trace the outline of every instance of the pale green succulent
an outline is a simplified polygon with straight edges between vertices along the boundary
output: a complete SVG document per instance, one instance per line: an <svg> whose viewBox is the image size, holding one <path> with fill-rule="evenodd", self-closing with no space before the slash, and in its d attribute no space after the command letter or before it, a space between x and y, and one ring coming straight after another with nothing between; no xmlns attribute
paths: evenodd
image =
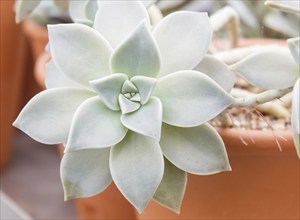
<svg viewBox="0 0 300 220"><path fill-rule="evenodd" d="M39 142L50 144L64 143L66 146L61 165L61 176L65 192L65 199L93 196L103 191L113 180L124 196L141 212L152 198L173 210L179 212L187 180L186 172L201 175L207 175L230 170L227 154L222 140L214 128L206 123L232 104L234 99L226 92L232 88L234 77L226 66L213 57L205 57L212 37L212 30L206 13L186 12L178 12L168 15L152 30L146 8L140 1L121 1L117 2L106 2L97 12L94 23L94 29L81 24L64 24L48 26L50 47L52 59L46 68L46 90L36 95L24 108L13 124ZM199 72L208 68L206 74ZM217 75L218 71L222 71L224 75Z"/></svg>

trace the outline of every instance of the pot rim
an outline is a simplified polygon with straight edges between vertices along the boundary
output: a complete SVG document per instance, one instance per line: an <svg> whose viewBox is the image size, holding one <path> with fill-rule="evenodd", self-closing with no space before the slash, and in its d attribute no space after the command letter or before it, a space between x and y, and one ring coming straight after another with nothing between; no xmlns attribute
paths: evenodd
<svg viewBox="0 0 300 220"><path fill-rule="evenodd" d="M272 129L264 130L257 130L237 128L225 128L215 127L225 143L225 147L227 143L233 142L236 144L243 145L246 147L252 147L264 149L270 149L277 148L279 151L281 146L282 150L289 148L295 148L292 133L290 129L284 130L270 130ZM277 140L280 144L278 146Z"/></svg>
<svg viewBox="0 0 300 220"><path fill-rule="evenodd" d="M31 19L27 18L29 19L26 19L21 23L24 33L31 38L36 39L44 39L48 41L48 31L46 26L43 26L38 24Z"/></svg>

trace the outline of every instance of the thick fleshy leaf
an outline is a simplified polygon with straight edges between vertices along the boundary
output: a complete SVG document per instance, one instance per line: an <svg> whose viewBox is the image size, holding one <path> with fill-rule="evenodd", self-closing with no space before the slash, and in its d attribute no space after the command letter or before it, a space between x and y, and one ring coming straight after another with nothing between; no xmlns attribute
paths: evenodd
<svg viewBox="0 0 300 220"><path fill-rule="evenodd" d="M122 113L125 114L133 112L137 110L141 107L141 104L130 100L126 97L125 96L125 95L120 94L119 97L119 103Z"/></svg>
<svg viewBox="0 0 300 220"><path fill-rule="evenodd" d="M173 13L165 17L155 28L153 34L159 46L162 58L162 67L160 77L176 71L193 69L201 60L205 56L212 38L212 28L207 13L190 12L186 11L182 11Z"/></svg>
<svg viewBox="0 0 300 220"><path fill-rule="evenodd" d="M235 74L231 71L227 65L218 59L212 56L208 55L206 55L202 61L193 69L195 70L201 72L207 75L217 82L224 90L229 91L232 89L235 81Z"/></svg>
<svg viewBox="0 0 300 220"><path fill-rule="evenodd" d="M88 27L92 27L93 25L93 21L89 20L75 19L77 20L73 22L75 23L84 25Z"/></svg>
<svg viewBox="0 0 300 220"><path fill-rule="evenodd" d="M103 148L112 146L120 142L125 136L127 132L127 128L123 126L120 121L121 113L110 109L97 97L94 97L87 100L83 103L79 107L75 113L72 122L69 136L66 148L66 152L87 149Z"/></svg>
<svg viewBox="0 0 300 220"><path fill-rule="evenodd" d="M208 175L217 173L223 171L230 171L231 169L224 144L221 138L215 129L207 123L200 126L192 128L181 128L163 124L162 129L162 135L160 143L164 156L171 162L179 168L187 172L198 175Z"/></svg>
<svg viewBox="0 0 300 220"><path fill-rule="evenodd" d="M37 141L47 144L51 144L66 143L71 125L71 121L75 112L79 105L87 99L96 95L96 94L88 90L73 88L57 88L44 91L38 94L31 99L23 109L16 120L13 125L21 130Z"/></svg>
<svg viewBox="0 0 300 220"><path fill-rule="evenodd" d="M69 2L69 6L68 8L69 14L72 19L75 23L85 24L92 27L96 12L97 11L99 6L97 0L82 0L76 1L72 0L70 1Z"/></svg>
<svg viewBox="0 0 300 220"><path fill-rule="evenodd" d="M299 17L300 16L294 15L289 15L285 14L285 16L281 16L284 14L277 11L273 10L269 12L264 16L263 25L265 26L269 29L271 29L284 35L285 36L294 37L298 36L300 32Z"/></svg>
<svg viewBox="0 0 300 220"><path fill-rule="evenodd" d="M141 103L143 105L147 103L152 93L154 87L156 83L157 79L152 78L143 76L136 76L132 78L131 77L131 82L137 87L139 92Z"/></svg>
<svg viewBox="0 0 300 220"><path fill-rule="evenodd" d="M74 22L77 22L79 20L88 20L85 9L88 2L87 0L74 1L72 0L70 1L69 2L69 6L68 8L69 14L71 18Z"/></svg>
<svg viewBox="0 0 300 220"><path fill-rule="evenodd" d="M142 20L146 19L146 24L150 30L150 22L148 14L146 9L144 5L139 1L107 1L102 4L96 15L94 23L94 28L106 38L110 43L113 48L114 48L124 40L135 28Z"/></svg>
<svg viewBox="0 0 300 220"><path fill-rule="evenodd" d="M131 130L136 132L153 138L158 141L160 140L161 133L162 119L162 105L160 101L157 97L151 97L148 103L144 105L137 111L127 114L122 114L121 118L121 122L122 122L124 126Z"/></svg>
<svg viewBox="0 0 300 220"><path fill-rule="evenodd" d="M163 105L163 122L180 127L193 127L204 123L216 116L229 106L235 100L213 80L205 74L195 71L189 70L191 71L181 71L167 75L157 81L153 94L159 98Z"/></svg>
<svg viewBox="0 0 300 220"><path fill-rule="evenodd" d="M36 8L40 3L41 0L17 0L15 4L15 9L16 15L15 20L17 24L29 16Z"/></svg>
<svg viewBox="0 0 300 220"><path fill-rule="evenodd" d="M57 67L70 78L75 81L86 86L89 86L89 81L103 77L110 74L109 67L109 60L112 50L107 41L98 33L93 29L81 24L61 24L57 25L50 25L48 26L51 51L52 57Z"/></svg>
<svg viewBox="0 0 300 220"><path fill-rule="evenodd" d="M96 13L99 7L99 5L98 0L88 0L85 8L85 14L88 19L92 21L96 20L95 19Z"/></svg>
<svg viewBox="0 0 300 220"><path fill-rule="evenodd" d="M111 174L116 185L129 202L133 204L140 213L141 213L153 196L162 179L164 170L164 165L163 156L158 142L151 138L129 131L124 140L118 144L112 147L110 157L110 166Z"/></svg>
<svg viewBox="0 0 300 220"><path fill-rule="evenodd" d="M231 66L231 69L242 75L247 81L255 86L260 87L266 89L280 89L287 88L293 86L299 76L299 68L293 59L289 51L285 48L279 47L275 49L265 50L248 56Z"/></svg>
<svg viewBox="0 0 300 220"><path fill-rule="evenodd" d="M140 102L141 100L139 93L137 93L129 99L132 101L135 102Z"/></svg>
<svg viewBox="0 0 300 220"><path fill-rule="evenodd" d="M65 200L77 198L81 198L93 196L105 190L108 185L112 182L112 178L110 172L109 165L109 161L110 147L105 149L94 149L77 151L73 152L69 152L64 155L62 159L60 170L61 174L61 178L64 189L65 195Z"/></svg>
<svg viewBox="0 0 300 220"><path fill-rule="evenodd" d="M124 83L128 78L125 74L112 74L108 76L97 80L91 81L90 82L90 83L92 87L97 93L101 99L110 109L115 110L115 111L120 110L120 108L118 100L119 94L121 93L122 87Z"/></svg>
<svg viewBox="0 0 300 220"><path fill-rule="evenodd" d="M179 169L166 159L164 160L165 164L164 175L162 181L159 186L153 198L155 201L179 214L182 200L183 199L187 181L187 173Z"/></svg>
<svg viewBox="0 0 300 220"><path fill-rule="evenodd" d="M80 84L74 81L69 78L56 67L56 66L52 59L51 61L46 64L46 65L45 84L47 89L62 87L69 87L78 88L82 88L84 87Z"/></svg>
<svg viewBox="0 0 300 220"><path fill-rule="evenodd" d="M136 87L131 81L127 80L126 80L123 85L122 88L122 94L130 93L134 93L138 92L138 89Z"/></svg>
<svg viewBox="0 0 300 220"><path fill-rule="evenodd" d="M296 37L298 38L294 38L288 39L288 45L291 53L294 58L294 59L300 68L300 37Z"/></svg>
<svg viewBox="0 0 300 220"><path fill-rule="evenodd" d="M281 10L290 13L294 13L299 14L300 12L300 2L296 0L267 0L265 3L265 5Z"/></svg>
<svg viewBox="0 0 300 220"><path fill-rule="evenodd" d="M300 95L299 97L300 89L300 79L298 78L293 90L292 107L291 120L293 136L296 149L299 159L300 157L300 146L299 142L300 136Z"/></svg>
<svg viewBox="0 0 300 220"><path fill-rule="evenodd" d="M130 78L137 75L141 75L145 76L154 77L159 73L161 64L159 50L156 43L147 27L146 22L142 21L132 33L120 46L116 48L111 58L111 68L112 72L118 73L118 72L127 74Z"/></svg>
<svg viewBox="0 0 300 220"><path fill-rule="evenodd" d="M256 13L254 13L254 8L251 7L251 2L244 1L240 1L231 0L227 1L226 2L226 3L239 13L237 15L242 22L246 25L252 28L259 28L260 26ZM259 11L257 8L255 12L259 13ZM261 6L257 4L254 6L259 7Z"/></svg>

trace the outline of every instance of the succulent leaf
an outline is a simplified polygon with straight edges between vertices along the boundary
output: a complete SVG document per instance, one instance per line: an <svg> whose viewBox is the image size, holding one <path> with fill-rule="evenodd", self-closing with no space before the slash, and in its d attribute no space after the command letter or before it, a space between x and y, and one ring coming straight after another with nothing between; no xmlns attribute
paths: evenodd
<svg viewBox="0 0 300 220"><path fill-rule="evenodd" d="M161 133L162 117L162 105L160 101L157 97L151 97L149 101L146 105L141 106L139 110L128 114L122 114L121 119L121 121L125 127L140 134L148 136L153 138L158 141L160 140Z"/></svg>
<svg viewBox="0 0 300 220"><path fill-rule="evenodd" d="M164 156L172 163L179 168L187 172L198 175L209 175L221 172L222 171L230 171L231 169L224 144L221 138L217 132L213 127L206 123L200 126L191 128L181 128L163 124L162 129L162 137L160 143Z"/></svg>
<svg viewBox="0 0 300 220"><path fill-rule="evenodd" d="M245 79L253 85L259 87L266 89L282 89L290 87L294 85L296 81L299 76L299 68L293 59L289 51L285 48L277 47L279 48L266 50L260 52L254 53L248 56L236 63L231 66L231 69L242 75Z"/></svg>
<svg viewBox="0 0 300 220"><path fill-rule="evenodd" d="M129 78L137 75L142 76L154 77L159 74L161 64L159 51L157 46L152 36L150 31L148 29L145 21L142 21L125 41L119 46L115 50L112 56L110 61L111 67L112 72L117 73L123 73L127 74Z"/></svg>
<svg viewBox="0 0 300 220"><path fill-rule="evenodd" d="M134 205L139 212L142 212L145 207L152 198L162 179L164 170L164 165L163 156L158 142L152 138L129 131L124 140L118 144L112 147L110 157L110 166L111 174L115 183L121 192L126 198L130 202Z"/></svg>
<svg viewBox="0 0 300 220"><path fill-rule="evenodd" d="M107 41L98 33L93 29L81 24L61 24L57 25L48 25L49 36L52 58L58 69L68 76L71 79L85 86L89 87L89 81L107 76L110 72L108 63L112 50Z"/></svg>
<svg viewBox="0 0 300 220"><path fill-rule="evenodd" d="M121 109L120 108L119 103L118 98L119 100L119 94L121 93L124 82L129 78L124 74L111 74L111 75L96 80L90 81L92 88L96 91L98 95L105 104L111 109L116 111Z"/></svg>
<svg viewBox="0 0 300 220"><path fill-rule="evenodd" d="M210 55L206 55L203 59L194 69L195 70L203 73L207 75L218 83L224 90L229 91L233 88L235 80L235 74L231 71L227 65L218 59Z"/></svg>
<svg viewBox="0 0 300 220"><path fill-rule="evenodd" d="M162 68L159 76L161 77L165 75L176 71L193 69L202 59L208 51L208 48L212 38L212 28L207 13L200 13L183 11L173 13L165 17L154 29L153 34L159 46L162 59Z"/></svg>
<svg viewBox="0 0 300 220"><path fill-rule="evenodd" d="M109 161L110 147L105 149L93 149L70 152L66 153L62 158L60 170L61 174L61 178L64 189L65 195L65 200L71 200L69 199L88 197L93 196L105 190L108 185L112 182L112 178L110 172L109 165Z"/></svg>
<svg viewBox="0 0 300 220"><path fill-rule="evenodd" d="M208 121L220 113L232 103L234 99L213 80L205 74L195 71L181 71L167 75L157 81L153 94L159 98L163 105L163 122L180 127L192 127L200 125Z"/></svg>
<svg viewBox="0 0 300 220"><path fill-rule="evenodd" d="M132 31L139 23L145 19L147 27L150 29L150 21L149 16L145 7L140 1L107 1L102 4L99 10L97 11L94 23L94 28L107 39L112 47L114 48L120 44Z"/></svg>
<svg viewBox="0 0 300 220"><path fill-rule="evenodd" d="M155 201L164 206L179 214L181 205L184 195L187 182L187 173L179 169L170 162L165 158L164 159L165 166L163 178L153 198L154 200Z"/></svg>
<svg viewBox="0 0 300 220"><path fill-rule="evenodd" d="M53 144L66 143L68 138L72 118L76 110L82 102L91 97L95 96L95 93L87 90L75 88L56 88L54 89L50 89L42 92L33 97L25 106L13 124L13 125L21 130L37 141L47 144Z"/></svg>
<svg viewBox="0 0 300 220"><path fill-rule="evenodd" d="M296 37L298 38L294 38L288 39L288 45L291 53L294 58L295 61L298 65L300 68L300 37Z"/></svg>
<svg viewBox="0 0 300 220"><path fill-rule="evenodd" d="M69 137L65 151L67 152L86 149L93 149L109 147L114 145L120 142L125 136L127 132L127 128L123 126L120 121L121 113L118 111L113 111L110 109L96 96L89 99L84 102L80 105L76 111L72 120Z"/></svg>

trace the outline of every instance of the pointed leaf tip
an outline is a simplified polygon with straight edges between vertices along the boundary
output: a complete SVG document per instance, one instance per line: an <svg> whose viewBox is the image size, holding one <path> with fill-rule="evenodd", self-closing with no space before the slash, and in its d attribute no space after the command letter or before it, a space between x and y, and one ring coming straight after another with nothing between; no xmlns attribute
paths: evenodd
<svg viewBox="0 0 300 220"><path fill-rule="evenodd" d="M156 190L162 179L164 170L164 165L163 156L158 142L151 138L129 131L125 139L120 143L112 147L110 158L110 168L113 179L118 188L128 201L141 213L152 198Z"/></svg>
<svg viewBox="0 0 300 220"><path fill-rule="evenodd" d="M159 50L157 45L146 25L145 20L139 24L127 39L120 45L116 48L112 56L110 61L111 67L112 72L117 73L119 72L127 74L130 78L137 75L142 75L151 77L155 77L159 72L161 63Z"/></svg>
<svg viewBox="0 0 300 220"><path fill-rule="evenodd" d="M236 63L231 66L231 69L242 75L248 82L255 86L266 89L282 89L287 88L293 86L299 76L299 68L293 59L289 51L284 47L277 47L261 51L247 56L243 59Z"/></svg>
<svg viewBox="0 0 300 220"><path fill-rule="evenodd" d="M61 175L61 179L63 184L64 190L64 197L65 201L76 198L80 198L93 196L105 190L112 181L112 179L109 168L109 161L110 147L105 149L97 149L77 151L73 152L67 153L63 156L60 169Z"/></svg>
<svg viewBox="0 0 300 220"><path fill-rule="evenodd" d="M120 120L121 112L117 111L113 111L106 106L104 104L99 98L100 97L95 96L83 102L77 110L73 117L67 144L66 152L88 149L97 149L109 147L114 145L120 142L125 136L127 132L127 128L123 126Z"/></svg>
<svg viewBox="0 0 300 220"><path fill-rule="evenodd" d="M121 121L125 127L140 134L148 136L155 139L158 143L161 137L162 115L163 110L162 109L162 105L160 101L157 97L151 97L148 103L142 106L141 107L141 108L136 111L129 114L122 114L121 119Z"/></svg>
<svg viewBox="0 0 300 220"><path fill-rule="evenodd" d="M165 158L164 163L165 161L165 166L164 175L162 181L159 186L153 198L153 200L164 206L177 213L178 214L180 213L180 209L181 205L184 195L187 182L187 173L181 170L175 166L169 161Z"/></svg>
<svg viewBox="0 0 300 220"><path fill-rule="evenodd" d="M163 124L162 133L162 137L160 143L163 153L167 159L179 168L187 172L198 175L209 175L225 171L230 171L231 169L224 144L220 136L213 127L206 123L200 126L189 128L181 128Z"/></svg>
<svg viewBox="0 0 300 220"><path fill-rule="evenodd" d="M205 74L195 71L189 70L191 71L181 71L167 75L158 80L155 88L153 94L159 98L163 105L163 122L176 126L183 127L192 127L200 125L208 121L220 113L233 103L234 99L221 87L213 80Z"/></svg>

